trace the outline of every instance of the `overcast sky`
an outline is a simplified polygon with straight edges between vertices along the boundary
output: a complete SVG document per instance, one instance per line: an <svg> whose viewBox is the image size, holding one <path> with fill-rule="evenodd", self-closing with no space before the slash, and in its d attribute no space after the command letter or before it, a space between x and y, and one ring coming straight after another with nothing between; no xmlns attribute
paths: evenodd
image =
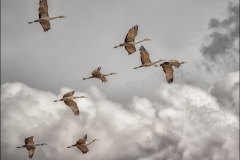
<svg viewBox="0 0 240 160"><path fill-rule="evenodd" d="M210 0L206 1L198 0L184 0L180 1L156 0L145 1L131 0L114 1L110 0L94 1L80 1L48 0L49 16L56 16L63 15L68 18L52 20L50 30L45 33L39 23L26 24L38 18L38 1L26 0L19 0L15 2L7 0L1 0L1 133L1 160L27 159L27 150L15 148L23 143L25 138L33 135L36 142L50 144L46 146L37 147L33 159L76 159L83 158L87 160L97 159L102 160L213 160L239 160L239 30L239 2L235 0ZM140 56L138 49L142 44L149 53L151 61L175 59L188 62L174 71L174 81L170 85L166 83L165 74L160 67L148 67L135 70L133 68L141 65ZM124 48L112 48L123 42L128 30L137 23L139 28L136 40L148 38L153 40L136 45L137 51L129 56ZM80 114L77 118L64 103L53 103L54 99L61 98L63 94L72 90L76 90L75 95L86 95L88 99L77 99ZM89 141L97 137L101 140L90 145L88 153L84 155L76 148L67 149L66 147L73 144L87 132ZM98 67L102 67L101 72L107 74L116 71L117 75L107 76L108 82L104 83L96 79L82 80L82 78L91 76L91 72Z"/></svg>

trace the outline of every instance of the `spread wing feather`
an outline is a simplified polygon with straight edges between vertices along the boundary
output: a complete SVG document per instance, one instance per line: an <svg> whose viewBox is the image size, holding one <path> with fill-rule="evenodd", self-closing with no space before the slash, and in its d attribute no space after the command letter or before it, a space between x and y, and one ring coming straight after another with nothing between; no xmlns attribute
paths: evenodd
<svg viewBox="0 0 240 160"><path fill-rule="evenodd" d="M80 144L85 144L86 139L79 139L77 142L77 144L82 145Z"/></svg>
<svg viewBox="0 0 240 160"><path fill-rule="evenodd" d="M143 46L140 46L139 50L141 55L141 60L142 64L148 63L152 63L151 62L149 55L149 54Z"/></svg>
<svg viewBox="0 0 240 160"><path fill-rule="evenodd" d="M131 46L125 46L126 51L130 54L134 53L135 51L136 53L136 49L134 45L129 45Z"/></svg>
<svg viewBox="0 0 240 160"><path fill-rule="evenodd" d="M166 65L168 64L164 65L162 65L163 71L165 72L166 78L166 79L169 84L173 82L173 77L174 79L173 72L174 72L171 65L170 64Z"/></svg>
<svg viewBox="0 0 240 160"><path fill-rule="evenodd" d="M74 115L77 115L75 116L79 115L79 110L76 102L75 102L71 100L72 101L64 101L65 104L73 111Z"/></svg>
<svg viewBox="0 0 240 160"><path fill-rule="evenodd" d="M34 136L29 136L31 137L25 138L25 144L34 144L34 141L33 140Z"/></svg>
<svg viewBox="0 0 240 160"><path fill-rule="evenodd" d="M48 7L47 0L41 0L39 3L39 10L38 8L39 15L39 19L45 17L49 16L48 11Z"/></svg>
<svg viewBox="0 0 240 160"><path fill-rule="evenodd" d="M100 73L101 67L99 67L93 71L92 74L92 75L98 77L96 76L100 76Z"/></svg>
<svg viewBox="0 0 240 160"><path fill-rule="evenodd" d="M107 78L106 80L105 76L101 76L103 77L97 77L103 82L107 82Z"/></svg>
<svg viewBox="0 0 240 160"><path fill-rule="evenodd" d="M45 32L49 30L50 28L51 30L50 22L48 21L44 21L40 22L40 23L44 31Z"/></svg>
<svg viewBox="0 0 240 160"><path fill-rule="evenodd" d="M33 156L35 151L35 147L29 150L29 157L31 160Z"/></svg>
<svg viewBox="0 0 240 160"><path fill-rule="evenodd" d="M63 95L63 98L73 96L75 92L76 91L69 91L71 92L67 92L67 93Z"/></svg>
<svg viewBox="0 0 240 160"><path fill-rule="evenodd" d="M127 34L125 38L125 43L128 42L134 42L135 40L136 34L137 36L138 29L138 25L136 25L132 27Z"/></svg>
<svg viewBox="0 0 240 160"><path fill-rule="evenodd" d="M84 155L86 153L89 151L87 147L88 146L82 145L77 145L78 149L80 149Z"/></svg>

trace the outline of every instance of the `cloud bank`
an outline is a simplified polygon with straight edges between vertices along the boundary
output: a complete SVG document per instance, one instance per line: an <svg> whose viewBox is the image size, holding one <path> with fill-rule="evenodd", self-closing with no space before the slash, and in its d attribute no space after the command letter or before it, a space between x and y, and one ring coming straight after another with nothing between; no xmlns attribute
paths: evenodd
<svg viewBox="0 0 240 160"><path fill-rule="evenodd" d="M215 70L211 68L217 66L217 67L221 66L221 70L227 71L228 72L233 70L235 71L239 69L239 3L235 4L230 3L229 7L228 8L227 16L225 19L221 20L215 18L211 18L208 25L211 30L212 28L212 32L209 36L210 41L211 40L208 44L204 44L201 48L201 52L204 58L206 58L204 63L209 71Z"/></svg>
<svg viewBox="0 0 240 160"><path fill-rule="evenodd" d="M218 84L211 87L208 92L192 85L176 84L169 85L165 84L161 85L155 92L156 101L152 102L145 97L132 96L132 102L125 106L110 100L94 86L84 92L76 90L75 95L84 95L88 97L87 99L76 99L80 110L80 116L74 116L71 110L63 103L55 103L52 101L60 97L72 88L63 87L58 95L48 92L37 90L19 82L14 83L6 83L1 86L1 98L2 106L1 110L2 122L1 128L2 132L1 143L1 159L7 160L14 159L22 160L27 158L27 149L17 149L16 146L22 145L24 138L33 135L35 136L35 141L40 143L45 142L49 146L37 147L33 159L62 159L62 160L82 158L86 160L91 160L95 159L102 160L160 160L158 159L170 160L237 160L239 156L239 115L234 112L222 110L223 107L229 107L223 102L218 102L217 98L210 94L218 88ZM90 145L88 154L83 155L77 148L67 149L66 147L73 144L87 132L89 141L96 138L101 140ZM226 91L237 83L237 77L230 74L228 78L223 82ZM239 86L237 92L233 90L227 99L235 103L239 100L236 95L239 91ZM239 74L239 72L231 74Z"/></svg>

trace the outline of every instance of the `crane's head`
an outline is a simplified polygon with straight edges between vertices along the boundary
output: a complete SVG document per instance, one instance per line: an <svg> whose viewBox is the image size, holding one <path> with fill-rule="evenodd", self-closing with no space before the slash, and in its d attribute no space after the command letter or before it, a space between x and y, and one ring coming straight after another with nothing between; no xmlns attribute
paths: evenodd
<svg viewBox="0 0 240 160"><path fill-rule="evenodd" d="M86 139L87 139L87 133L86 136L85 134L83 138Z"/></svg>
<svg viewBox="0 0 240 160"><path fill-rule="evenodd" d="M118 73L111 72L113 73L109 73L112 75L116 74Z"/></svg>

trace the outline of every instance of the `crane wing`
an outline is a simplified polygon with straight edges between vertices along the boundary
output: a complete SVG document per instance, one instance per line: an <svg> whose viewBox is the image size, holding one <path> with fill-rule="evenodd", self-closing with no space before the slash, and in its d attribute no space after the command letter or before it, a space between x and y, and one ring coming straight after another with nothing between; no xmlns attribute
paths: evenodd
<svg viewBox="0 0 240 160"><path fill-rule="evenodd" d="M25 144L34 144L33 137L35 136L31 136L27 138L25 138Z"/></svg>
<svg viewBox="0 0 240 160"><path fill-rule="evenodd" d="M47 0L40 0L39 5L39 10L38 8L39 15L39 19L44 17L48 17L49 16L48 11L48 7Z"/></svg>
<svg viewBox="0 0 240 160"><path fill-rule="evenodd" d="M92 74L92 75L98 77L96 76L100 76L100 73L101 67L99 67L93 71Z"/></svg>
<svg viewBox="0 0 240 160"><path fill-rule="evenodd" d="M125 38L125 43L128 42L134 42L135 40L136 34L137 36L138 29L138 25L136 25L132 27L127 34Z"/></svg>
<svg viewBox="0 0 240 160"><path fill-rule="evenodd" d="M107 82L107 78L106 80L105 76L100 76L102 77L97 77L103 82Z"/></svg>
<svg viewBox="0 0 240 160"><path fill-rule="evenodd" d="M89 151L86 145L77 145L78 149L80 149L84 155L86 153Z"/></svg>
<svg viewBox="0 0 240 160"><path fill-rule="evenodd" d="M149 55L149 54L143 46L140 46L139 50L141 55L141 60L142 64L148 63L152 63L151 62Z"/></svg>
<svg viewBox="0 0 240 160"><path fill-rule="evenodd" d="M128 45L130 46L125 46L125 48L128 53L128 54L132 54L132 53L136 52L136 49L134 45Z"/></svg>
<svg viewBox="0 0 240 160"><path fill-rule="evenodd" d="M75 102L71 100L72 101L64 101L67 106L73 111L74 115L78 116L79 114L79 110L76 102Z"/></svg>
<svg viewBox="0 0 240 160"><path fill-rule="evenodd" d="M76 91L69 91L71 92L67 92L67 93L63 95L63 98L73 96L75 92Z"/></svg>
<svg viewBox="0 0 240 160"><path fill-rule="evenodd" d="M79 139L77 142L78 145L85 144L86 139L82 138L84 139Z"/></svg>
<svg viewBox="0 0 240 160"><path fill-rule="evenodd" d="M48 21L43 21L39 22L41 25L44 31L45 32L49 30L50 28L51 30L50 22Z"/></svg>
<svg viewBox="0 0 240 160"><path fill-rule="evenodd" d="M87 140L87 133L86 136L85 134L83 138L86 140Z"/></svg>
<svg viewBox="0 0 240 160"><path fill-rule="evenodd" d="M162 66L164 73L165 71L166 79L169 84L173 82L173 76L174 78L173 73L174 72L171 65L170 64L168 65L162 65Z"/></svg>
<svg viewBox="0 0 240 160"><path fill-rule="evenodd" d="M31 160L33 156L35 151L35 147L29 150L29 157Z"/></svg>

